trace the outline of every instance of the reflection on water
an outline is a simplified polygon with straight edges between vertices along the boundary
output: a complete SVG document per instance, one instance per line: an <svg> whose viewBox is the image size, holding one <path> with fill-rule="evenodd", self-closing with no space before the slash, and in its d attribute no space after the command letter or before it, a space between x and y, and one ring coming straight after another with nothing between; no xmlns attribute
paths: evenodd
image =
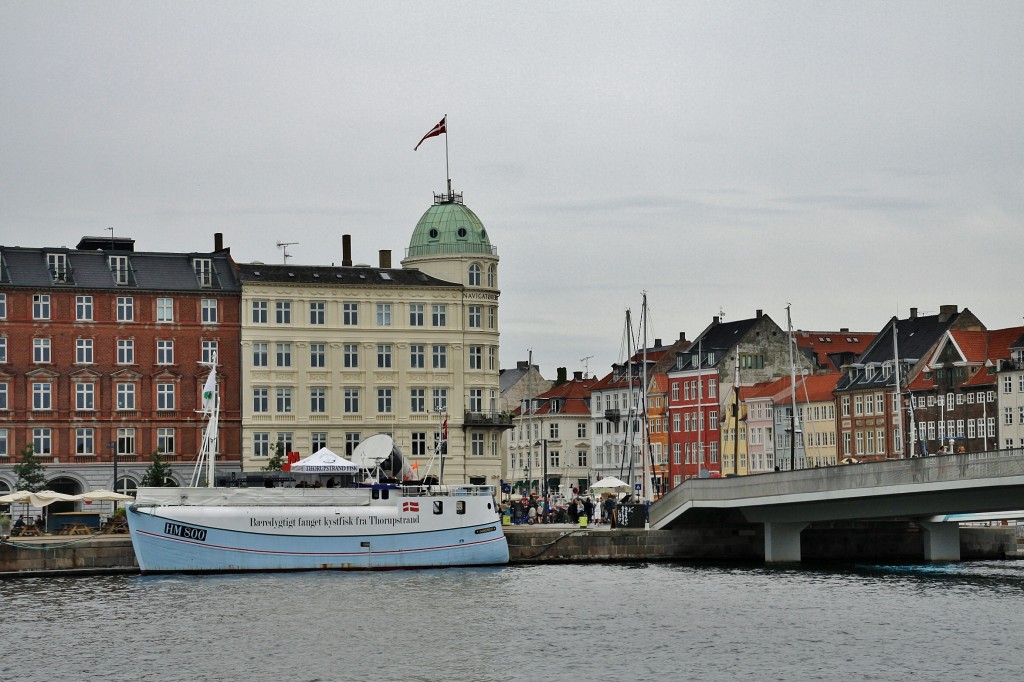
<svg viewBox="0 0 1024 682"><path fill-rule="evenodd" d="M108 679L115 669L141 680L462 680L561 679L586 681L634 679L905 680L1011 679L1024 669L1024 651L1019 643L1024 582L1024 561L946 564L809 566L777 568L748 565L571 565L354 573L304 573L216 576L119 576L14 580L0 583L9 640L18 643L16 652L0 658L0 680Z"/></svg>

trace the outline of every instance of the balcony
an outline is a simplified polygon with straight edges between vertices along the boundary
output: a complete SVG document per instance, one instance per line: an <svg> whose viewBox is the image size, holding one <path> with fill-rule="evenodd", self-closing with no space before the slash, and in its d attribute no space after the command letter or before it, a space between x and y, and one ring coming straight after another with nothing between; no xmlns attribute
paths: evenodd
<svg viewBox="0 0 1024 682"><path fill-rule="evenodd" d="M464 425L468 427L485 427L512 428L512 417L511 413L498 411L466 411L464 414Z"/></svg>
<svg viewBox="0 0 1024 682"><path fill-rule="evenodd" d="M620 421L621 417L620 409L606 409L604 415L606 420L616 423Z"/></svg>

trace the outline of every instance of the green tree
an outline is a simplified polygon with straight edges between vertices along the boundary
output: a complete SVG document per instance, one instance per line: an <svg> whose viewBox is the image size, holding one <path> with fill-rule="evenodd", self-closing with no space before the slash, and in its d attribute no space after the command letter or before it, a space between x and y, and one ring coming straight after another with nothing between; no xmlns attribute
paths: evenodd
<svg viewBox="0 0 1024 682"><path fill-rule="evenodd" d="M33 445L27 445L21 452L21 462L12 466L12 471L17 477L16 490L27 490L33 492L37 492L44 489L45 483L45 467L35 455Z"/></svg>
<svg viewBox="0 0 1024 682"><path fill-rule="evenodd" d="M278 441L275 445L274 454L268 461L267 465L261 468L264 471L282 471L285 461L284 444L282 441Z"/></svg>
<svg viewBox="0 0 1024 682"><path fill-rule="evenodd" d="M153 453L151 460L151 464L147 470L142 480L142 485L148 487L162 487L167 485L171 474L171 468L163 459L162 455L158 451Z"/></svg>

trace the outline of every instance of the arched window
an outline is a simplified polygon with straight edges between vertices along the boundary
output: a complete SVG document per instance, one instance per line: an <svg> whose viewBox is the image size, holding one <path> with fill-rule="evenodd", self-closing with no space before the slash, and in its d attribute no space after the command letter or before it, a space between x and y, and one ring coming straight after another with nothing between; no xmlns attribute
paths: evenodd
<svg viewBox="0 0 1024 682"><path fill-rule="evenodd" d="M487 275L487 286L490 288L494 288L496 285L496 266L492 264L488 266Z"/></svg>
<svg viewBox="0 0 1024 682"><path fill-rule="evenodd" d="M137 492L138 483L131 478L123 477L118 479L115 486L115 491L124 494L135 496Z"/></svg>
<svg viewBox="0 0 1024 682"><path fill-rule="evenodd" d="M474 263L469 266L469 286L481 286L481 268L479 264Z"/></svg>

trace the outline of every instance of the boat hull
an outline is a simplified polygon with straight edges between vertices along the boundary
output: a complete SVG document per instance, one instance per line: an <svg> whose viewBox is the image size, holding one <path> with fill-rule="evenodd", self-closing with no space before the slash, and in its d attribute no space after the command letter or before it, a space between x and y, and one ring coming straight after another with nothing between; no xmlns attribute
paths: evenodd
<svg viewBox="0 0 1024 682"><path fill-rule="evenodd" d="M267 506L131 505L127 513L131 537L140 569L144 572L223 572L301 570L389 569L507 564L510 555L498 514L467 497L468 507L458 514L451 510L438 514L431 498L421 498L411 505L398 501L389 505L281 507ZM457 503L447 497L441 504L452 508Z"/></svg>

